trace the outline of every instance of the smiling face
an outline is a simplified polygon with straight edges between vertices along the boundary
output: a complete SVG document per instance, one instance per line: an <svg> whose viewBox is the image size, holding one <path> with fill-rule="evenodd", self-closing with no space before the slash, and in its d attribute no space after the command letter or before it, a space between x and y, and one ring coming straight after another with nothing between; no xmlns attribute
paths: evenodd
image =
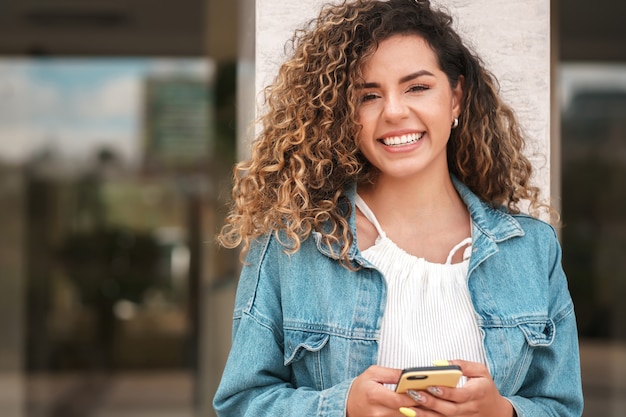
<svg viewBox="0 0 626 417"><path fill-rule="evenodd" d="M363 64L363 84L360 88L360 102L358 112L358 120L362 127L358 140L359 149L372 165L379 169L381 177L403 178L431 174L448 174L446 148L453 120L460 114L460 104L462 96L461 81L453 89L446 75L440 68L435 54L428 44L419 35L394 35L380 43L373 55Z"/></svg>

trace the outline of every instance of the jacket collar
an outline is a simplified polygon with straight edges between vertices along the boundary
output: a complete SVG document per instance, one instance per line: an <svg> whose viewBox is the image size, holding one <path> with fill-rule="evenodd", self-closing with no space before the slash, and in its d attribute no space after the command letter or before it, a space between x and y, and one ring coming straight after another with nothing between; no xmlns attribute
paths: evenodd
<svg viewBox="0 0 626 417"><path fill-rule="evenodd" d="M473 224L473 236L476 243L485 238L490 242L489 246L516 236L524 236L524 231L519 222L504 208L496 209L481 200L463 183L451 174L451 179L454 186L467 207ZM348 199L351 208L348 223L353 235L356 236L356 212L355 199L357 191L357 183L352 183L346 187L344 193ZM322 242L320 232L313 233L319 251L332 258L337 258L336 254L340 253L339 243L332 244L332 251ZM354 260L359 252L357 242L355 238L352 243L348 254L350 259ZM481 235L476 237L477 231ZM346 216L348 211L346 206Z"/></svg>
<svg viewBox="0 0 626 417"><path fill-rule="evenodd" d="M478 198L468 187L454 176L451 175L452 182L460 196L469 210L473 225L493 241L499 242L515 236L523 236L524 232L519 222L510 214L506 208L496 209Z"/></svg>

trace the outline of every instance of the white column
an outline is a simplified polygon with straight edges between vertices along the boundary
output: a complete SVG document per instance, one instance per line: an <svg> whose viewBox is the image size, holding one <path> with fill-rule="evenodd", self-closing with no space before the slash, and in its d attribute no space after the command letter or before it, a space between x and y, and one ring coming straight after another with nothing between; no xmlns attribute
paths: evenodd
<svg viewBox="0 0 626 417"><path fill-rule="evenodd" d="M527 146L527 153L534 165L536 172L536 182L541 188L546 198L550 196L550 2L545 0L438 0L433 2L448 9L455 20L456 28L499 80L503 97L516 111L522 125L531 139ZM284 45L291 37L295 28L315 17L320 8L327 0L256 0L256 94L272 80L283 57ZM246 140L242 138L240 155L245 156L248 148Z"/></svg>

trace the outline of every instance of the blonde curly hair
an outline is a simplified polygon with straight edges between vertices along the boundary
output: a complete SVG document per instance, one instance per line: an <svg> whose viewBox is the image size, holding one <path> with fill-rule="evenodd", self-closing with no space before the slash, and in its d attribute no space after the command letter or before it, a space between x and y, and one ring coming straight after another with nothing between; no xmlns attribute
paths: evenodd
<svg viewBox="0 0 626 417"><path fill-rule="evenodd" d="M532 165L522 153L524 138L513 111L499 98L497 82L452 28L452 17L443 11L433 9L427 0L357 0L324 7L319 16L293 35L291 57L281 66L274 82L264 90L267 111L260 119L262 130L254 144L251 159L236 165L234 171L233 205L218 239L223 246L233 248L241 245L244 254L254 239L268 233L275 233L289 252L295 252L312 231L318 231L330 249L337 243L342 251L336 255L349 266L348 252L354 238L348 224L351 206L344 193L347 184L374 181L378 172L359 152L356 139L360 129L357 117L359 103L358 87L362 82L362 67L381 41L397 34L415 34L424 38L433 50L452 87L463 77L463 96L459 127L452 130L447 149L449 171L465 184L480 198L495 207L504 207L517 214L521 200L529 200L531 208L540 206L538 189L530 184Z"/></svg>

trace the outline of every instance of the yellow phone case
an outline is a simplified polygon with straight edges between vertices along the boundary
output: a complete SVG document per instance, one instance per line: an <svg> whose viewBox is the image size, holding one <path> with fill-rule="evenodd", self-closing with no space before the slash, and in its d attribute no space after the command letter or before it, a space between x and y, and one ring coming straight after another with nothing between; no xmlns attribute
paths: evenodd
<svg viewBox="0 0 626 417"><path fill-rule="evenodd" d="M399 380L395 391L399 393L404 393L408 390L424 390L430 386L437 386L456 387L462 375L461 367L454 365L440 366L412 368L403 370L402 374Z"/></svg>

